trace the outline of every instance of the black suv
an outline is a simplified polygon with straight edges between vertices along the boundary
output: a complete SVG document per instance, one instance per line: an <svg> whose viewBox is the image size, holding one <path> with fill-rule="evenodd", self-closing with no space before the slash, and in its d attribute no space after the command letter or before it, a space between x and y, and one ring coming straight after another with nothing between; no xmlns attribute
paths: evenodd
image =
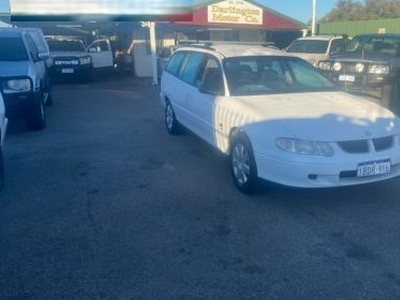
<svg viewBox="0 0 400 300"><path fill-rule="evenodd" d="M372 97L383 106L390 109L399 115L400 111L400 54L400 34L361 34L354 37L349 41L345 50L339 54L332 56L328 59L320 61L317 66L322 72L344 88L348 92L364 94Z"/></svg>

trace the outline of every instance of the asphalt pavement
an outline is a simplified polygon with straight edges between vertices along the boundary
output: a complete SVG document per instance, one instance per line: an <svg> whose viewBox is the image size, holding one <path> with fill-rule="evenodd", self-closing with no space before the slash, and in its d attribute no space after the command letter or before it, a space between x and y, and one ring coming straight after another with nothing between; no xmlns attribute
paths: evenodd
<svg viewBox="0 0 400 300"><path fill-rule="evenodd" d="M110 76L90 84L68 83L54 85L54 105L47 109L47 128L42 131L30 131L23 121L11 122L4 150L6 169L6 186L0 194L0 299L113 299L117 300L178 299L187 300L198 299L237 300L256 299L344 299L353 300L378 299L400 299L400 206L399 202L400 180L396 179L369 185L337 189L307 190L265 186L254 196L243 195L235 189L223 156L189 133L173 137L166 133L159 97L159 87L151 85L151 80L124 76Z"/></svg>

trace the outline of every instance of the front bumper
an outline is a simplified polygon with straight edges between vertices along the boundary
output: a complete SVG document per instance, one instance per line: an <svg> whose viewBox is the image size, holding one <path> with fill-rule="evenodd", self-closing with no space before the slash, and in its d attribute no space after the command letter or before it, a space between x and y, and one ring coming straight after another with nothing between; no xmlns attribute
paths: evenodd
<svg viewBox="0 0 400 300"><path fill-rule="evenodd" d="M31 111L35 106L38 101L41 101L40 97L42 96L39 90L35 92L13 93L3 93L4 102L6 111L6 116L10 119L14 119L25 118L30 115Z"/></svg>
<svg viewBox="0 0 400 300"><path fill-rule="evenodd" d="M87 76L91 74L89 73L93 71L93 66L90 64L86 64L84 65L69 65L65 66L59 65L55 66L53 65L50 69L50 76L54 77L63 78L83 78Z"/></svg>
<svg viewBox="0 0 400 300"><path fill-rule="evenodd" d="M386 97L391 97L387 94L390 93L394 80L392 77L385 75L374 75L362 73L351 73L333 72L326 71L322 73L330 79L347 92L361 94L365 94L372 97L379 99L383 99Z"/></svg>
<svg viewBox="0 0 400 300"><path fill-rule="evenodd" d="M369 183L392 178L400 176L400 147L398 146L390 150L380 152L379 154L375 153L350 155L327 159L311 157L302 160L286 157L269 156L254 152L259 177L266 180L288 186L307 188L317 188L334 187L355 185ZM376 161L390 160L390 173L379 175L360 177L357 176L357 168L362 164L368 162L378 162Z"/></svg>

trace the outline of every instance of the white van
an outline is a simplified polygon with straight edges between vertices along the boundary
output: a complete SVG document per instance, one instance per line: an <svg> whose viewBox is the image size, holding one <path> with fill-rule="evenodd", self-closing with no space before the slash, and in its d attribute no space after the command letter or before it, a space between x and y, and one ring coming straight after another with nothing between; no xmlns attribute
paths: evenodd
<svg viewBox="0 0 400 300"><path fill-rule="evenodd" d="M2 152L5 137L7 129L8 120L5 116L5 108L3 98L1 92L0 94L0 190L3 188L4 184L4 163L3 150Z"/></svg>

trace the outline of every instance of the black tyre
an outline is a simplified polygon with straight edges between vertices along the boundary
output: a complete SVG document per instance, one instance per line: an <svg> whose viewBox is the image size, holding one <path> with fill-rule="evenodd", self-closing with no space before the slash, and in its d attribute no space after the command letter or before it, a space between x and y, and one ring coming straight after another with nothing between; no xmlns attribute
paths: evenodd
<svg viewBox="0 0 400 300"><path fill-rule="evenodd" d="M257 175L257 170L253 152L251 145L247 137L243 134L239 134L232 140L229 158L230 168L231 173L234 183L239 190L244 193L248 194L252 193L256 190L258 178Z"/></svg>
<svg viewBox="0 0 400 300"><path fill-rule="evenodd" d="M5 180L4 161L3 152L2 153L2 149L0 146L0 192L3 189Z"/></svg>
<svg viewBox="0 0 400 300"><path fill-rule="evenodd" d="M173 109L172 106L169 101L166 102L165 113L165 122L167 130L169 134L175 135L179 134L181 130L179 122L176 119L176 117Z"/></svg>
<svg viewBox="0 0 400 300"><path fill-rule="evenodd" d="M32 107L30 114L27 121L30 128L30 129L35 130L41 130L45 128L46 124L46 119L44 103L44 92L42 92L41 95L40 99L35 99L35 103Z"/></svg>
<svg viewBox="0 0 400 300"><path fill-rule="evenodd" d="M50 106L53 105L52 85L50 78L47 76L45 80L44 86L45 96L45 104L46 106Z"/></svg>

